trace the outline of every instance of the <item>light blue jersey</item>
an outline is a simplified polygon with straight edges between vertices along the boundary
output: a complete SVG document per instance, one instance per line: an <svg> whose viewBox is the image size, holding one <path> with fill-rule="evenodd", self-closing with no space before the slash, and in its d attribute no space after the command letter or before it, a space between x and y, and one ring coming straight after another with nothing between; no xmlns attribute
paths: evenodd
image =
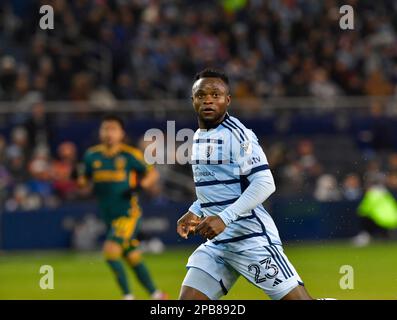
<svg viewBox="0 0 397 320"><path fill-rule="evenodd" d="M236 202L250 183L250 177L259 172L263 171L272 178L267 159L261 147L255 134L244 126L239 120L226 114L225 119L216 128L208 130L198 129L194 136L191 161L197 197L197 201L193 203L189 210L199 216L206 216L219 215L225 220L232 220L223 232L213 239L207 241L204 245L233 252L238 252L263 246L276 245L281 245L278 231L272 218L261 204L246 212L238 212L237 220L232 218L232 213L228 212L228 207Z"/></svg>
<svg viewBox="0 0 397 320"><path fill-rule="evenodd" d="M242 275L250 282L264 291L271 299L281 299L297 286L303 284L297 272L284 253L276 226L268 212L263 208L262 203L275 190L274 181L265 155L254 133L235 118L227 115L222 123L215 128L207 131L198 129L195 134L192 152L192 165L197 197L197 199L188 210L199 216L219 216L226 224L225 230L216 237L199 246L188 259L187 266L188 270L182 285L196 289L211 299L218 299L227 294L237 280Z"/></svg>

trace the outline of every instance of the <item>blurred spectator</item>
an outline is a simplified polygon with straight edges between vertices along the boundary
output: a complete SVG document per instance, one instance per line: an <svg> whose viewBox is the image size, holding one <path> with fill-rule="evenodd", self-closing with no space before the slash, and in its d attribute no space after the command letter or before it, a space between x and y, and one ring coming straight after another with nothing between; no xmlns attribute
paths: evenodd
<svg viewBox="0 0 397 320"><path fill-rule="evenodd" d="M336 96L340 91L335 84L330 81L326 70L322 68L318 68L313 72L311 81L309 86L309 90L312 95L316 97L323 98L330 98Z"/></svg>
<svg viewBox="0 0 397 320"><path fill-rule="evenodd" d="M3 98L8 100L12 98L12 94L16 82L17 74L17 70L16 72L17 65L14 57L6 55L8 56L3 56L0 60L0 92Z"/></svg>
<svg viewBox="0 0 397 320"><path fill-rule="evenodd" d="M314 151L314 145L312 141L307 139L302 139L304 140L299 141L297 147L297 153L300 170L304 176L305 182L306 184L313 185L323 170L322 167L317 158Z"/></svg>
<svg viewBox="0 0 397 320"><path fill-rule="evenodd" d="M82 72L75 74L72 79L70 97L72 100L81 101L81 100L88 101L92 92L93 88L93 80L92 75L86 72Z"/></svg>
<svg viewBox="0 0 397 320"><path fill-rule="evenodd" d="M26 121L25 125L29 138L29 143L31 147L42 146L46 147L50 145L51 129L51 124L49 119L46 113L44 104L41 102L37 102L32 107L31 114L30 118Z"/></svg>
<svg viewBox="0 0 397 320"><path fill-rule="evenodd" d="M27 166L27 162L30 156L30 149L28 141L28 136L26 130L22 127L15 127L11 133L11 144L6 147L6 164L9 172L12 177L13 183L20 183L24 181L28 178Z"/></svg>
<svg viewBox="0 0 397 320"><path fill-rule="evenodd" d="M7 143L5 137L2 135L0 135L0 163L5 163L6 159L6 151Z"/></svg>
<svg viewBox="0 0 397 320"><path fill-rule="evenodd" d="M9 172L5 166L0 162L0 195L3 195L6 190L10 187L12 182L12 178Z"/></svg>
<svg viewBox="0 0 397 320"><path fill-rule="evenodd" d="M116 84L115 94L118 99L123 100L133 99L136 95L135 93L134 95L134 86L133 81L129 74L127 73L123 73L119 75L117 79Z"/></svg>
<svg viewBox="0 0 397 320"><path fill-rule="evenodd" d="M50 165L50 159L48 150L46 147L40 146L35 149L32 160L29 164L29 171L31 178L28 182L27 185L32 193L38 195L43 203L44 206L54 206L57 204L53 189L52 187Z"/></svg>
<svg viewBox="0 0 397 320"><path fill-rule="evenodd" d="M7 163L7 167L9 172L12 177L13 184L14 183L21 183L25 182L28 178L28 172L26 166L26 161L24 156L20 150L20 149L15 148L12 152L9 152Z"/></svg>
<svg viewBox="0 0 397 320"><path fill-rule="evenodd" d="M339 189L338 188L337 180L336 179L333 175L329 174L322 174L318 179L316 184L316 188L314 192L314 198L317 200L322 202L335 201L341 200L341 194Z"/></svg>
<svg viewBox="0 0 397 320"><path fill-rule="evenodd" d="M296 161L292 161L294 162L290 162L282 168L281 178L280 182L281 182L279 187L281 192L288 195L301 194L306 192L303 188L304 184L304 177L301 170L299 163Z"/></svg>
<svg viewBox="0 0 397 320"><path fill-rule="evenodd" d="M322 170L319 168L319 164L316 156L314 152L314 146L312 141L307 139L306 139L299 141L297 146L298 160L303 169L309 173L310 174L316 175Z"/></svg>
<svg viewBox="0 0 397 320"><path fill-rule="evenodd" d="M262 146L264 150L266 150L268 160L271 167L276 186L280 187L280 185L282 182L282 170L287 160L286 157L286 152L285 148L286 148L283 144L279 143L277 143L267 146ZM263 140L265 139L259 139L261 140L259 141Z"/></svg>
<svg viewBox="0 0 397 320"><path fill-rule="evenodd" d="M368 77L365 84L365 93L368 95L378 96L382 96L391 95L393 92L393 88L390 82L386 79L384 75L380 70L376 70L371 73Z"/></svg>
<svg viewBox="0 0 397 320"><path fill-rule="evenodd" d="M397 195L397 172L393 172L387 175L386 185L389 190L394 194Z"/></svg>
<svg viewBox="0 0 397 320"><path fill-rule="evenodd" d="M343 195L344 198L350 201L358 200L362 197L362 193L363 191L361 185L360 179L358 174L352 173L348 175L344 179L343 183L343 187L342 191Z"/></svg>
<svg viewBox="0 0 397 320"><path fill-rule="evenodd" d="M51 165L51 175L54 189L57 194L63 199L73 199L76 195L77 186L74 178L73 180L73 174L76 169L77 161L77 150L75 145L71 142L64 142L59 145L57 151L58 159L54 160Z"/></svg>
<svg viewBox="0 0 397 320"><path fill-rule="evenodd" d="M389 172L397 172L397 152L392 152L388 157L387 162L387 168Z"/></svg>
<svg viewBox="0 0 397 320"><path fill-rule="evenodd" d="M92 106L96 107L108 112L112 110L116 107L116 100L113 94L106 88L103 87L101 88L94 89L89 98L89 101Z"/></svg>
<svg viewBox="0 0 397 320"><path fill-rule="evenodd" d="M282 185L280 190L284 193L289 194L296 194L296 193L309 195L313 193L315 182L323 170L314 152L314 146L312 141L308 139L304 139L297 141L296 150L289 152L286 156L286 163L281 167L279 179Z"/></svg>
<svg viewBox="0 0 397 320"><path fill-rule="evenodd" d="M29 193L29 189L24 185L17 185L14 189L12 195L5 203L5 207L7 211L20 211L18 210L28 211L37 209L41 207L41 203L39 195L31 194Z"/></svg>
<svg viewBox="0 0 397 320"><path fill-rule="evenodd" d="M20 154L23 158L25 160L29 158L31 154L31 151L32 145L29 144L29 135L26 129L23 127L17 126L19 127L14 127L11 132L11 144L7 147L6 152L7 158L11 158L18 154Z"/></svg>
<svg viewBox="0 0 397 320"><path fill-rule="evenodd" d="M367 163L363 177L363 181L366 187L368 187L368 184L372 183L372 181L375 181L383 178L382 177L386 176L381 167L381 163L379 159L376 158L372 160Z"/></svg>

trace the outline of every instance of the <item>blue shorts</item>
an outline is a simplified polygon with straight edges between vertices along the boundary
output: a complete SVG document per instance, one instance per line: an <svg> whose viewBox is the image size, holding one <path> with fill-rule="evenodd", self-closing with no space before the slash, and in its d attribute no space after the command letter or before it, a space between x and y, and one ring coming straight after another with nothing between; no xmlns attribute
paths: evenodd
<svg viewBox="0 0 397 320"><path fill-rule="evenodd" d="M282 298L299 285L304 285L296 271L283 252L283 248L278 245L267 246L250 249L240 252L233 252L219 249L202 244L194 252L190 257L187 264L188 271L182 285L191 287L203 293L211 300L216 300L227 294L239 277L241 275L253 284L264 291L271 299L277 300Z"/></svg>

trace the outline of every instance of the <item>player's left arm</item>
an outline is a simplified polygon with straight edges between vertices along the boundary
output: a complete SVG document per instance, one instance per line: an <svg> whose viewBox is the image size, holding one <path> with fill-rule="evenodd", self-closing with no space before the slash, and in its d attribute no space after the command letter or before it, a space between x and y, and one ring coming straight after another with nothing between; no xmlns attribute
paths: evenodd
<svg viewBox="0 0 397 320"><path fill-rule="evenodd" d="M153 166L148 166L148 167L140 183L141 188L147 192L152 195L156 195L160 192L159 185L160 175L157 169Z"/></svg>
<svg viewBox="0 0 397 320"><path fill-rule="evenodd" d="M238 219L240 215L249 212L265 201L276 189L273 176L270 169L267 158L256 136L251 130L247 130L247 135L250 139L249 141L245 141L238 146L234 145L234 149L232 153L235 161L239 164L240 178L248 180L248 186L237 200L218 215L223 221L227 225Z"/></svg>
<svg viewBox="0 0 397 320"><path fill-rule="evenodd" d="M148 193L153 195L158 193L159 189L159 181L160 177L159 173L156 168L152 165L147 164L144 159L144 157L141 151L137 150L131 157L130 162L131 160L131 166L137 173L139 177L138 181L138 185L136 186L136 190L143 190Z"/></svg>
<svg viewBox="0 0 397 320"><path fill-rule="evenodd" d="M205 218L200 225L196 228L196 232L210 239L221 233L229 224L238 219L241 214L248 212L264 202L275 190L275 183L265 155L256 137L252 132L251 141L239 142L234 145L232 154L234 159L239 164L240 178L249 180L249 185L237 200L218 215Z"/></svg>
<svg viewBox="0 0 397 320"><path fill-rule="evenodd" d="M275 186L273 177L270 170L264 170L256 172L248 177L250 183L246 190L242 193L238 200L237 200L218 215L223 221L227 226L238 218L243 213L249 212L253 209L264 202L271 194L275 192Z"/></svg>
<svg viewBox="0 0 397 320"><path fill-rule="evenodd" d="M203 221L196 227L196 232L209 239L213 238L222 232L229 224L238 219L241 214L248 212L264 202L275 190L274 180L269 169L267 172L262 171L256 172L248 177L250 183L246 190L241 195L238 200L237 200L219 214L215 216L209 216L203 219Z"/></svg>

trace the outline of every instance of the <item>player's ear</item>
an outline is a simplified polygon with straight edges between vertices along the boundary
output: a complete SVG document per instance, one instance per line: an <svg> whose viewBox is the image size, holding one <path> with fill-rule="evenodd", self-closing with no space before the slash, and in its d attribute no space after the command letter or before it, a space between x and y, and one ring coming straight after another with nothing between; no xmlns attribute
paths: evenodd
<svg viewBox="0 0 397 320"><path fill-rule="evenodd" d="M231 96L229 93L227 96L227 106L229 106L231 102Z"/></svg>

